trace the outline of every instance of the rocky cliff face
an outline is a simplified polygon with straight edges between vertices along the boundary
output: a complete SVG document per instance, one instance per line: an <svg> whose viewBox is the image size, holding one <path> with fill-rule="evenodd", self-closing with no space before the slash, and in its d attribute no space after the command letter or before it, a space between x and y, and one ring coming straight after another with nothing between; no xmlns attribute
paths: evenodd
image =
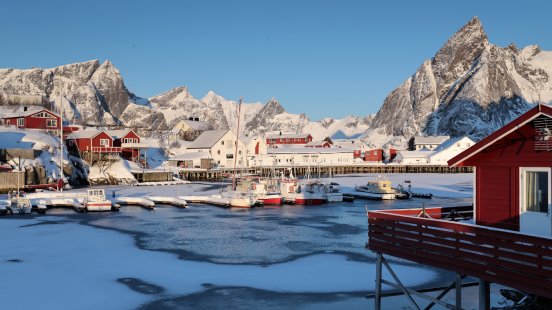
<svg viewBox="0 0 552 310"><path fill-rule="evenodd" d="M118 69L109 60L102 63L96 60L72 64L49 69L0 69L0 106L9 104L8 95L32 95L45 97L49 108L57 112L63 105L63 116L71 122L93 126L112 125L125 125L130 127L160 130L170 128L180 120L195 117L210 124L216 129L229 129L236 130L238 117L238 103L211 92L207 93L202 99L196 99L190 94L187 87L177 87L147 100L137 96L128 90ZM320 122L311 122L305 114L295 114L287 113L277 100L273 98L266 103L242 103L240 118L240 132L244 135L254 135L277 131L288 132L297 132L310 131L317 139L336 134L340 136L354 136L359 135L366 130L368 118L347 117L343 120L326 119Z"/></svg>
<svg viewBox="0 0 552 310"><path fill-rule="evenodd" d="M467 135L476 140L481 139L507 123L524 112L537 102L550 102L552 98L552 84L549 78L552 73L552 52L542 52L537 46L530 46L521 50L512 45L504 48L490 44L479 19L475 17L450 38L431 60L426 60L415 73L396 89L389 94L373 121L370 129L364 137L369 141L374 141L378 144L391 144L403 146L410 137L417 134L462 136Z"/></svg>

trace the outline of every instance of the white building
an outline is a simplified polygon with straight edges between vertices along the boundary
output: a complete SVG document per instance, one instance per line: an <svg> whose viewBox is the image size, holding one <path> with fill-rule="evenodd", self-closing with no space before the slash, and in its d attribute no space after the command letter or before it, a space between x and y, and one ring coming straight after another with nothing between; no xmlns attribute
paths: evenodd
<svg viewBox="0 0 552 310"><path fill-rule="evenodd" d="M353 150L346 148L322 148L288 147L286 148L268 148L266 155L260 154L262 155L251 156L249 162L250 166L286 166L297 165L301 166L330 165L345 165L353 163Z"/></svg>
<svg viewBox="0 0 552 310"><path fill-rule="evenodd" d="M448 140L444 142L438 147L435 150L429 157L429 163L435 165L448 165L448 160L459 154L470 147L476 143L468 137L463 137L461 138L453 138Z"/></svg>
<svg viewBox="0 0 552 310"><path fill-rule="evenodd" d="M405 165L411 165L428 164L429 162L429 157L434 153L430 151L399 151L394 161L394 162Z"/></svg>
<svg viewBox="0 0 552 310"><path fill-rule="evenodd" d="M235 146L237 141L235 134L229 130L214 130L210 131L205 131L187 147L186 152L187 153L199 152L208 153L213 160L213 162L216 166L230 168L234 167L234 158L236 150ZM237 160L236 163L237 167L244 167L246 162L245 160L246 150L244 143L240 140L238 140Z"/></svg>
<svg viewBox="0 0 552 310"><path fill-rule="evenodd" d="M450 136L415 136L414 141L415 149L416 151L425 150L433 151L434 150L440 145L444 142L450 139Z"/></svg>
<svg viewBox="0 0 552 310"><path fill-rule="evenodd" d="M203 132L212 129L208 123L201 121L197 118L190 118L189 119L181 120L177 122L169 132L170 138L170 142L178 140L193 141Z"/></svg>

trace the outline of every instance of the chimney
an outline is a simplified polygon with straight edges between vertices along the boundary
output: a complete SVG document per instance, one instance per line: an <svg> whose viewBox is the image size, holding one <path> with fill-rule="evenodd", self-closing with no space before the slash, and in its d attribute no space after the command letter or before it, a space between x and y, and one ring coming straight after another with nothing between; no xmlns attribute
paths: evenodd
<svg viewBox="0 0 552 310"><path fill-rule="evenodd" d="M197 117L193 119L195 120L193 121L199 121L199 118Z"/></svg>
<svg viewBox="0 0 552 310"><path fill-rule="evenodd" d="M281 130L279 133L280 137L282 134Z"/></svg>
<svg viewBox="0 0 552 310"><path fill-rule="evenodd" d="M24 108L24 112L26 112L28 109L29 108L25 106Z"/></svg>
<svg viewBox="0 0 552 310"><path fill-rule="evenodd" d="M193 121L195 119L193 117L189 117L188 120Z"/></svg>

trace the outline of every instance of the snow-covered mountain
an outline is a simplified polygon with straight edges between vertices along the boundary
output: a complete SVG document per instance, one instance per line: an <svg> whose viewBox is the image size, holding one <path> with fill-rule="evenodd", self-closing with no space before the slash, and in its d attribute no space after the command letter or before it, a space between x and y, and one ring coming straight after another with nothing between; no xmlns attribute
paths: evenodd
<svg viewBox="0 0 552 310"><path fill-rule="evenodd" d="M54 110L59 111L62 102L64 118L76 123L114 125L112 124L131 123L142 124L146 121L155 126L162 126L164 122L156 113L148 110L147 105L142 98L137 97L127 89L119 71L110 61L106 61L101 64L98 60L87 61L87 62L71 64L48 69L42 69L36 68L23 70L15 69L0 69L0 92L5 99L9 95L20 95L43 96L50 102Z"/></svg>
<svg viewBox="0 0 552 310"><path fill-rule="evenodd" d="M382 144L404 146L407 140L415 134L460 136L467 135L476 140L483 138L521 114L538 102L550 103L552 99L552 52L541 51L538 46L529 46L520 50L512 44L507 47L500 47L490 43L479 19L474 17L448 40L432 59L425 61L414 74L387 96L381 108L372 121L371 127L363 137L377 146Z"/></svg>
<svg viewBox="0 0 552 310"><path fill-rule="evenodd" d="M60 93L63 92L62 101L65 118L73 122L94 125L112 125L117 124L140 128L161 129L171 128L178 120L196 117L211 124L216 129L230 128L235 131L237 126L238 102L224 98L211 91L200 99L193 98L187 87L178 87L148 99L138 97L127 89L120 73L109 60L101 64L96 60L86 62L66 65L50 69L0 69L0 105L5 104L7 95L35 95L45 97L55 110L59 111ZM295 133L308 131L317 139L322 139L327 136L340 138L361 135L368 127L370 117L363 118L350 116L340 120L328 118L318 122L313 122L304 114L295 114L287 113L277 100L272 98L265 105L259 102L241 104L240 133L248 136L278 131Z"/></svg>

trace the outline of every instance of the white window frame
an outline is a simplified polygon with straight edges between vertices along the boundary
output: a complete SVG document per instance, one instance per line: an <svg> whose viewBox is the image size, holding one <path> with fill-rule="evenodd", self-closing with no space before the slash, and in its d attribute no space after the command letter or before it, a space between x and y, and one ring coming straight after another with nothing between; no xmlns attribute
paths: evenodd
<svg viewBox="0 0 552 310"><path fill-rule="evenodd" d="M109 139L100 139L100 146L108 147L109 145Z"/></svg>
<svg viewBox="0 0 552 310"><path fill-rule="evenodd" d="M520 201L519 210L520 214L524 212L534 212L525 210L526 206L526 183L524 179L527 172L547 172L548 176L548 202L549 207L548 209L547 216L550 216L550 207L552 200L552 172L550 167L520 167L519 170L520 186L519 191Z"/></svg>
<svg viewBox="0 0 552 310"><path fill-rule="evenodd" d="M47 127L52 128L57 128L57 119L52 119L50 118L46 120Z"/></svg>
<svg viewBox="0 0 552 310"><path fill-rule="evenodd" d="M19 118L18 117L17 122L18 127L24 127L25 124L24 119L25 118Z"/></svg>

